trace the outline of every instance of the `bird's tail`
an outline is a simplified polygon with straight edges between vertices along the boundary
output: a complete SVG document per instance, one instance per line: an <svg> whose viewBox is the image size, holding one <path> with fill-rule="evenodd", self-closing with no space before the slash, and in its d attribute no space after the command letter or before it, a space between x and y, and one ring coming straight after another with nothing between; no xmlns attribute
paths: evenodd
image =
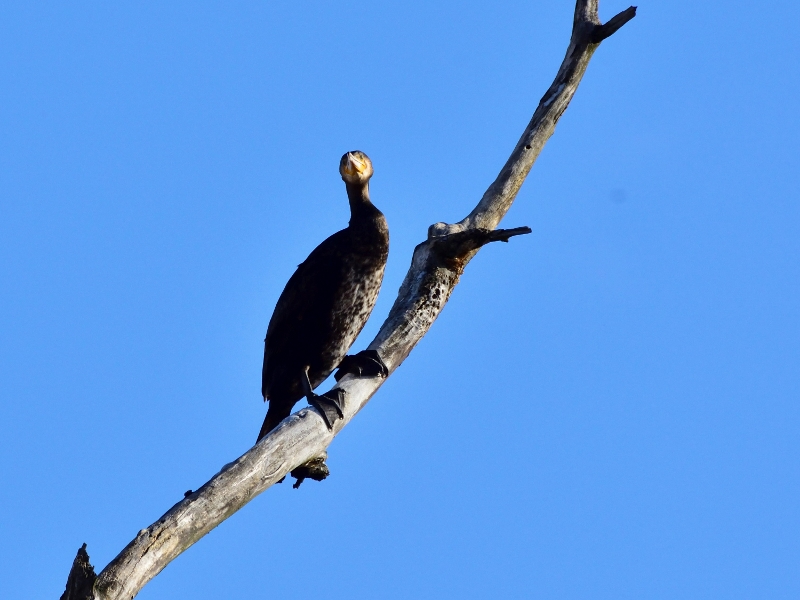
<svg viewBox="0 0 800 600"><path fill-rule="evenodd" d="M291 414L292 405L282 405L274 400L270 401L268 410L257 439L256 443L259 441L274 429L280 422Z"/></svg>

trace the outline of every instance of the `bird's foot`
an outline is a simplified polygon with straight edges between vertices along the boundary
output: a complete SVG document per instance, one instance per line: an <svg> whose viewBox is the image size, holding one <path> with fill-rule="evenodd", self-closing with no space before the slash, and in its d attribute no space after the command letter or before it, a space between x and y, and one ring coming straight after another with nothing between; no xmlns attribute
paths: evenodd
<svg viewBox="0 0 800 600"><path fill-rule="evenodd" d="M389 372L387 367L376 350L365 350L353 355L347 356L344 358L334 376L337 382L347 374L353 374L359 377L372 377L379 376L384 378L388 377Z"/></svg>
<svg viewBox="0 0 800 600"><path fill-rule="evenodd" d="M328 477L330 473L329 469L325 462L327 454L322 455L324 456L317 457L298 467L291 471L290 475L297 480L292 487L295 489L299 488L305 478L309 478L317 481L321 481Z"/></svg>
<svg viewBox="0 0 800 600"><path fill-rule="evenodd" d="M320 395L312 393L307 396L309 403L317 409L323 418L329 430L332 430L333 425L338 418L344 418L343 410L344 406L344 390L335 389Z"/></svg>

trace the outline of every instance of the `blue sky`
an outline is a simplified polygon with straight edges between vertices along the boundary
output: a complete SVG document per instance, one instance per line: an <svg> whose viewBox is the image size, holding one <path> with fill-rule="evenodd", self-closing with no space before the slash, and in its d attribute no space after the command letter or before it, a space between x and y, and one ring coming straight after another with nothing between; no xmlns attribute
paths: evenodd
<svg viewBox="0 0 800 600"><path fill-rule="evenodd" d="M597 51L580 88L503 224L531 226L534 234L486 248L473 260L433 330L330 448L328 481L271 488L177 559L139 594L145 600L184 598L796 598L800 592L800 468L799 176L797 6L780 0L765 10L749 2L641 2L638 16ZM347 224L347 204L336 166L343 151L359 148L374 160L372 197L388 218L392 239L388 270L376 311L355 348L366 346L387 313L412 254L431 222L459 220L473 207L506 159L557 69L568 43L573 1L499 3L9 2L0 7L0 385L5 411L0 423L1 574L6 597L53 598L61 594L74 553L84 541L98 571L143 528L253 443L266 410L259 395L263 336L276 299L294 268L320 240ZM603 0L600 15L606 20L628 4Z"/></svg>

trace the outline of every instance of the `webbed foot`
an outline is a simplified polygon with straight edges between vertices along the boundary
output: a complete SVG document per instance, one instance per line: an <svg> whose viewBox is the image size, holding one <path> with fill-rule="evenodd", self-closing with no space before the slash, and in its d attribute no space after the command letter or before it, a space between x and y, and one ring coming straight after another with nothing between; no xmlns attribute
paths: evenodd
<svg viewBox="0 0 800 600"><path fill-rule="evenodd" d="M309 403L317 409L323 418L329 430L332 430L332 427L337 418L343 418L344 396L345 392L339 389L335 389L320 395L313 393L307 394L307 399Z"/></svg>
<svg viewBox="0 0 800 600"><path fill-rule="evenodd" d="M337 418L343 418L344 396L345 392L339 389L335 389L320 395L314 393L308 375L309 367L305 367L302 380L303 390L309 403L318 410L330 431Z"/></svg>
<svg viewBox="0 0 800 600"><path fill-rule="evenodd" d="M376 350L365 350L353 355L349 355L344 358L334 376L337 382L347 374L353 374L360 377L372 377L379 376L384 378L388 377L389 372L387 367Z"/></svg>

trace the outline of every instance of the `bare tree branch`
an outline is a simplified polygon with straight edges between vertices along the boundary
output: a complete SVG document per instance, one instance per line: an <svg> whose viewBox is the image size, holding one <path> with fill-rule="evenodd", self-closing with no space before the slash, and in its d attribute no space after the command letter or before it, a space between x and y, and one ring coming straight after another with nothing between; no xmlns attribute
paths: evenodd
<svg viewBox="0 0 800 600"><path fill-rule="evenodd" d="M618 30L629 21L635 17L636 13L637 7L632 6L614 17L605 24L595 27L592 37L592 43L598 44L615 33Z"/></svg>
<svg viewBox="0 0 800 600"><path fill-rule="evenodd" d="M530 122L500 173L468 216L457 224L436 223L429 228L428 239L415 248L411 265L388 317L369 347L379 352L391 375L426 333L445 305L467 263L484 244L531 232L528 228L495 230L515 198L524 180L576 91L590 59L600 41L610 36L636 14L633 6L602 25L599 19L597 0L577 0L571 40L564 59L554 81L541 100ZM344 418L334 423L333 431L329 431L316 409L307 407L290 416L244 455L227 465L199 490L188 494L157 521L141 531L99 575L93 587L96 600L130 600L173 559L256 496L294 470L301 477L323 478L328 473L323 461L327 447L333 439L365 405L385 380L381 378L361 378L347 375L335 387L345 391Z"/></svg>

